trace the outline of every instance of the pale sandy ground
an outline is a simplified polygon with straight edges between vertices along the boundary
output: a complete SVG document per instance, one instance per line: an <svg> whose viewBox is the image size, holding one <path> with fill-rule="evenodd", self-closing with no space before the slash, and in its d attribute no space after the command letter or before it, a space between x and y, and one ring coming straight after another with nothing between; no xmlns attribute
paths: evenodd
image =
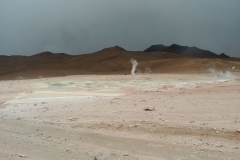
<svg viewBox="0 0 240 160"><path fill-rule="evenodd" d="M99 76L95 75L89 76L72 76L53 78L47 78L28 80L0 81L0 159L9 160L27 159L42 160L92 160L98 155L97 159L117 159L134 160L138 159L145 160L178 160L193 159L240 160L240 80L238 75L210 74L199 75L195 74L149 74L147 75L117 75ZM153 111L144 111L148 107Z"/></svg>

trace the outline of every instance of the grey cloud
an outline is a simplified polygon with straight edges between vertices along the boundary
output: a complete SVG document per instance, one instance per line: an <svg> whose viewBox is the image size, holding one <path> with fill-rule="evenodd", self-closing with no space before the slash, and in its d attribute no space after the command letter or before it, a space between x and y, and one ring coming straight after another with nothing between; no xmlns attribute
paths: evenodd
<svg viewBox="0 0 240 160"><path fill-rule="evenodd" d="M227 1L223 0L190 0L181 0L177 1L173 0L153 0L149 1L141 0L123 0L119 1L105 0L50 0L20 0L0 0L0 54L6 54L10 55L17 54L32 55L43 51L64 52L71 54L78 54L89 53L111 46L118 45L128 50L143 50L153 44L160 44L169 45L176 43L181 45L196 46L203 49L210 50L218 54L223 52L231 56L235 56L240 57L240 34L239 30L240 26L240 12L238 6L240 6L240 1L236 0Z"/></svg>

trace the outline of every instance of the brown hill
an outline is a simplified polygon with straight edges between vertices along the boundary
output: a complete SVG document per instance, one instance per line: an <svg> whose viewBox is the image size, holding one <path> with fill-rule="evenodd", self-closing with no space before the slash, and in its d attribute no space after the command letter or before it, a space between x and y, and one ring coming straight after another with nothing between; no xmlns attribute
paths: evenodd
<svg viewBox="0 0 240 160"><path fill-rule="evenodd" d="M0 79L9 79L34 78L45 77L62 76L80 74L130 74L131 67L130 60L132 58L138 60L137 72L149 72L150 70L154 73L197 73L206 72L208 68L213 68L220 69L224 71L232 68L232 66L236 66L235 71L239 71L240 65L240 60L235 58L225 59L210 59L206 58L202 59L196 58L192 58L176 54L165 52L151 52L147 53L143 52L136 52L128 51L116 45L115 47L107 48L100 51L89 54L79 55L70 55L63 53L59 53L55 54L50 52L45 52L30 56L0 56Z"/></svg>

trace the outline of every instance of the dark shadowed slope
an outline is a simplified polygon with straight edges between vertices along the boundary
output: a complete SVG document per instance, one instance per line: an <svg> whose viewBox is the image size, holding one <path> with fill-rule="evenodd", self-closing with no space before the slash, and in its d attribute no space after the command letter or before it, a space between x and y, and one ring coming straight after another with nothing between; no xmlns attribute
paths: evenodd
<svg viewBox="0 0 240 160"><path fill-rule="evenodd" d="M161 44L158 45L153 45L148 48L142 52L151 52L162 51L168 47Z"/></svg>
<svg viewBox="0 0 240 160"><path fill-rule="evenodd" d="M172 45L168 47L160 44L161 45L153 45L148 48L149 49L144 50L144 52L149 52L162 51L171 53L178 54L186 56L194 57L199 58L231 58L223 53L220 55L218 55L212 52L207 50L203 50L196 47L181 46L176 44L172 44Z"/></svg>

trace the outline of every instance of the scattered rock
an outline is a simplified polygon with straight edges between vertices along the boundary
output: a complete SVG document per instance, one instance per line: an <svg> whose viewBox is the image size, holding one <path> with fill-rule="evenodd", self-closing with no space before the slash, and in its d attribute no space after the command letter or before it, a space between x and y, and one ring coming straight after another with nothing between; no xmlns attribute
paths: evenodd
<svg viewBox="0 0 240 160"><path fill-rule="evenodd" d="M28 157L22 154L19 154L19 157L22 158L26 158Z"/></svg>
<svg viewBox="0 0 240 160"><path fill-rule="evenodd" d="M141 124L135 124L134 127L142 126L141 125Z"/></svg>
<svg viewBox="0 0 240 160"><path fill-rule="evenodd" d="M21 117L17 117L17 120L21 120L22 118Z"/></svg>
<svg viewBox="0 0 240 160"><path fill-rule="evenodd" d="M108 157L108 160L111 156L115 156L113 155L98 155L96 156L95 156L94 160L107 160Z"/></svg>
<svg viewBox="0 0 240 160"><path fill-rule="evenodd" d="M64 151L69 154L71 153L71 150L68 148Z"/></svg>
<svg viewBox="0 0 240 160"><path fill-rule="evenodd" d="M123 155L126 157L120 157L114 154L109 154L107 155L99 155L95 156L94 160L129 160L131 159L125 156L128 156L128 154Z"/></svg>
<svg viewBox="0 0 240 160"><path fill-rule="evenodd" d="M79 125L78 125L74 125L70 127L75 128L79 127Z"/></svg>
<svg viewBox="0 0 240 160"><path fill-rule="evenodd" d="M115 98L112 100L122 100L122 98ZM100 97L100 99L101 99L101 98Z"/></svg>
<svg viewBox="0 0 240 160"><path fill-rule="evenodd" d="M77 118L68 118L68 120L73 121L77 121L79 119Z"/></svg>
<svg viewBox="0 0 240 160"><path fill-rule="evenodd" d="M34 102L34 106L37 106L36 102L35 104Z"/></svg>
<svg viewBox="0 0 240 160"><path fill-rule="evenodd" d="M143 109L145 110L143 111L154 111L156 109L153 107L147 107Z"/></svg>
<svg viewBox="0 0 240 160"><path fill-rule="evenodd" d="M221 144L219 145L215 146L218 147L219 147L219 148L224 146Z"/></svg>

